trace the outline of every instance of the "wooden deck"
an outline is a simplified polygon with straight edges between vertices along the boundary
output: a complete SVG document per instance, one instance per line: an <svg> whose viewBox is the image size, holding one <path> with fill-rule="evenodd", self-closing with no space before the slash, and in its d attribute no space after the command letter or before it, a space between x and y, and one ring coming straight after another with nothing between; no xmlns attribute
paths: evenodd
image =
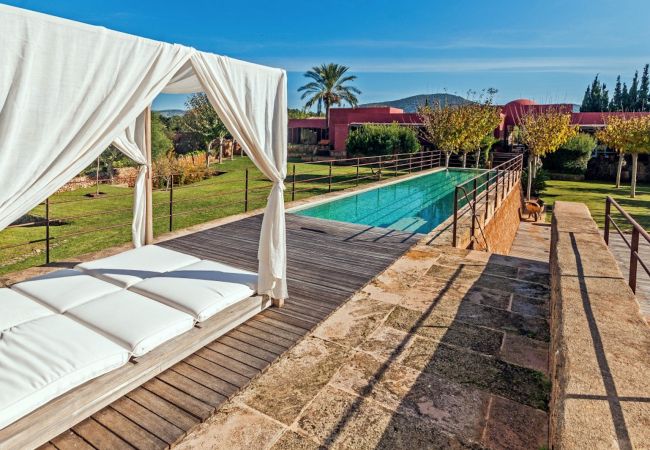
<svg viewBox="0 0 650 450"><path fill-rule="evenodd" d="M309 218L288 214L287 219L288 284L289 296L283 308L269 308L178 363L44 445L48 449L119 449L124 448L155 449L166 448L178 441L191 429L210 417L218 407L244 387L344 302L355 292L388 266L419 239L419 235ZM257 249L262 217L257 216L164 242L160 245L200 257L229 264L247 270L257 270Z"/></svg>

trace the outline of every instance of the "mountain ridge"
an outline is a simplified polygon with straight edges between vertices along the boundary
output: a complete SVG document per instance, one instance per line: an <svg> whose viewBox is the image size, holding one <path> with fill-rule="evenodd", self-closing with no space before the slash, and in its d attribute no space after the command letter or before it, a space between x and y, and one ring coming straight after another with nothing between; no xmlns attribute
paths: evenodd
<svg viewBox="0 0 650 450"><path fill-rule="evenodd" d="M428 102L429 105L433 105L439 103L443 105L457 105L471 102L470 101L460 96L454 94L440 93L436 93L434 94L422 94L406 97L401 99L379 102L368 103L359 105L359 107L369 107L386 106L403 109L406 112L417 112L417 108Z"/></svg>

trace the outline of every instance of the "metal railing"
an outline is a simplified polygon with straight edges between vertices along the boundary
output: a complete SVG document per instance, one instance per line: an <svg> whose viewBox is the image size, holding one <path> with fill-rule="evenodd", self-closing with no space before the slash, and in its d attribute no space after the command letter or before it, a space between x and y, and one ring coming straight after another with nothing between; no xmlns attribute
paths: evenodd
<svg viewBox="0 0 650 450"><path fill-rule="evenodd" d="M644 238L646 243L650 244L650 234L633 218L611 197L607 196L606 200L604 232L604 239L608 247L610 242L610 223L613 225L619 235L630 250L628 285L636 295L638 266L640 265L650 277L650 270L644 261L640 258L639 249L640 237ZM614 220L611 214L611 206L613 205L632 228L631 235L629 240L619 226Z"/></svg>
<svg viewBox="0 0 650 450"><path fill-rule="evenodd" d="M13 264L11 260L18 254L36 264L53 262L52 250L60 248L75 238L97 232L98 239L84 247L84 252L96 251L109 246L128 242L132 223L132 189L122 191L113 184L116 179L104 179L69 183L72 191L57 193L47 199L20 222L9 226L8 230L25 227L19 238L7 241L0 233L0 268ZM198 170L201 174L195 182L184 184L183 178L188 174L174 173L153 177L153 218L155 235L262 207L273 185L256 170L246 168L241 171L241 179L233 172L222 173L219 166ZM317 161L289 165L289 173L286 179L285 201L356 187L362 184L439 167L444 160L439 151L425 151L416 153ZM136 177L127 177L117 180L122 185L133 186ZM225 175L230 177L228 184L219 182L219 177ZM107 191L95 196L96 191ZM63 225L73 225L71 230ZM216 181L208 185L210 179ZM23 234L29 238L22 239Z"/></svg>
<svg viewBox="0 0 650 450"><path fill-rule="evenodd" d="M454 190L454 204L452 238L452 244L455 248L459 243L459 225L461 220L469 214L470 226L469 235L470 247L474 248L478 230L483 238L486 251L488 247L483 225L489 219L491 206L494 214L515 185L521 178L523 167L523 155L520 154L456 186Z"/></svg>

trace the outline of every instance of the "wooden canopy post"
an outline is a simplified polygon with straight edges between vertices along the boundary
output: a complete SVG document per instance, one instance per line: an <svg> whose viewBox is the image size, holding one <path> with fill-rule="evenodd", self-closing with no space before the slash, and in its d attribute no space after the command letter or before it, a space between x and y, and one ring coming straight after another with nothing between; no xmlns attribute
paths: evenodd
<svg viewBox="0 0 650 450"><path fill-rule="evenodd" d="M151 128L151 106L149 105L145 111L145 118L144 122L145 130L145 141L146 151L147 167L148 167L146 179L146 209L145 232L145 244L149 245L153 243L153 198L152 193L153 189L152 182L153 177L152 170L152 151Z"/></svg>

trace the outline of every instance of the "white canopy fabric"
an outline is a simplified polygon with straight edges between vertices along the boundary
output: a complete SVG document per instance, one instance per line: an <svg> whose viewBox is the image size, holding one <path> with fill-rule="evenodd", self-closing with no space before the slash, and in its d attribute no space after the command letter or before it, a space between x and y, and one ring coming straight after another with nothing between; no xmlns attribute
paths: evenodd
<svg viewBox="0 0 650 450"><path fill-rule="evenodd" d="M111 143L141 165L134 195L133 244L138 247L143 242L146 205L145 180L151 162L146 159L142 113L160 92L186 93L204 91L230 131L257 166L273 183L264 217L259 248L258 292L276 298L286 298L286 251L284 219L283 181L286 175L287 129L286 75L284 71L243 62L181 46L154 41L0 4L0 61L0 218L0 231L29 211L85 168Z"/></svg>

